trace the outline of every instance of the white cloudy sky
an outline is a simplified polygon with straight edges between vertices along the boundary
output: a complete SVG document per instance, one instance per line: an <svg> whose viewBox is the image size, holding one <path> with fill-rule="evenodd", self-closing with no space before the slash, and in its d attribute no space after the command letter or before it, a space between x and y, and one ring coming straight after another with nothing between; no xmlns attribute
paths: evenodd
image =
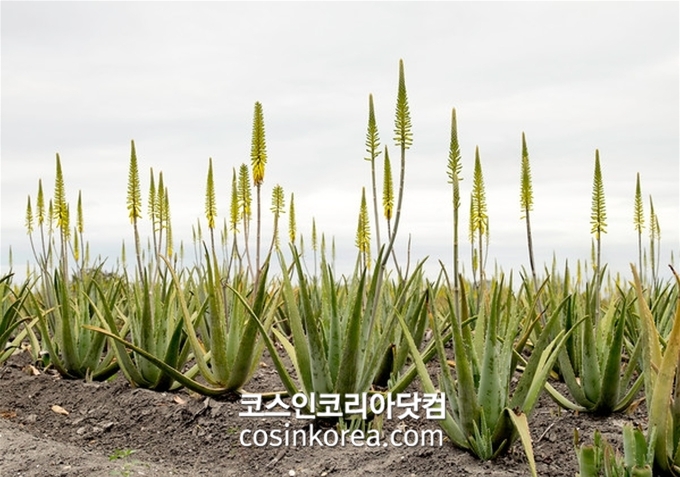
<svg viewBox="0 0 680 477"><path fill-rule="evenodd" d="M175 238L191 250L191 226L203 218L205 179L209 156L214 160L219 215L227 217L232 169L249 160L253 106L256 100L263 103L269 157L264 184L266 230L270 230L269 193L276 183L295 194L298 229L309 240L313 217L320 232L336 238L339 263L353 263L356 225L362 187L370 185L370 164L364 160L369 93L373 93L381 141L389 145L396 179L398 151L392 142L399 59L403 59L415 140L407 155L405 200L397 251L405 261L407 238L412 235L412 260L428 257L429 270L436 270L438 260L451 264L452 221L451 192L446 176L451 108L456 107L464 177L461 237L467 237L467 213L475 146L479 146L485 178L490 226L489 268L495 260L506 271L528 265L524 224L520 219L519 190L521 132L526 132L532 165L535 205L532 217L538 263L550 263L554 252L560 262L590 258L590 208L595 148L600 151L607 204L608 232L603 238L603 254L611 270L627 272L627 264L638 257L632 219L636 172L640 172L647 215L650 193L661 225L663 264L679 254L679 7L677 2L501 2L300 3L176 2L2 2L1 271L7 271L10 245L18 273L30 257L24 222L27 195L34 197L41 177L48 197L53 192L55 153L61 156L69 202L75 205L79 189L83 195L86 235L93 255L118 257L122 240L132 245L132 231L125 208L130 139L135 139L145 194L149 168L162 172L169 190ZM465 264L469 271L468 247L463 247Z"/></svg>

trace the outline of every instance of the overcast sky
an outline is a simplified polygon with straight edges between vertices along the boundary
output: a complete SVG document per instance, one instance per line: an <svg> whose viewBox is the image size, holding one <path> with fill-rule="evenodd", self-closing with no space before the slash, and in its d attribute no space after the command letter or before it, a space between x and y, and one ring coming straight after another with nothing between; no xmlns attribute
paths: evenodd
<svg viewBox="0 0 680 477"><path fill-rule="evenodd" d="M132 252L133 236L125 205L131 139L135 139L145 203L150 168L162 172L169 191L175 247L183 240L189 261L192 256L192 225L204 218L205 183L209 157L213 157L220 224L228 214L232 169L249 160L254 102L263 104L268 156L263 192L266 238L271 230L270 193L276 183L284 187L287 203L294 192L299 233L310 243L313 217L319 233L336 239L338 267L346 272L357 256L354 244L362 186L370 197L370 163L364 160L369 94L373 93L381 142L388 145L397 182L399 152L393 141L399 58L404 60L414 144L407 154L404 206L396 249L403 264L410 234L412 262L428 256L428 270L437 271L439 259L450 267L452 243L451 187L446 177L452 108L456 107L463 166L461 229L463 263L469 275L468 211L475 146L479 147L485 181L490 230L489 271L495 262L506 271L528 267L525 230L519 203L521 133L526 132L532 170L535 202L532 221L538 264L590 259L590 209L595 150L599 148L607 207L607 234L602 236L603 257L612 270L628 274L628 263L637 259L637 236L632 224L636 172L640 172L647 224L650 194L661 226L663 274L673 252L677 264L679 254L679 6L677 2L432 2L303 2L186 2L2 2L1 6L2 74L0 271L7 272L10 245L16 271L22 274L31 255L24 223L27 197L34 203L39 178L48 197L53 196L55 153L60 153L68 199L74 211L78 192L82 191L86 238L92 255L117 259L124 239ZM147 238L150 224L145 216L141 233Z"/></svg>

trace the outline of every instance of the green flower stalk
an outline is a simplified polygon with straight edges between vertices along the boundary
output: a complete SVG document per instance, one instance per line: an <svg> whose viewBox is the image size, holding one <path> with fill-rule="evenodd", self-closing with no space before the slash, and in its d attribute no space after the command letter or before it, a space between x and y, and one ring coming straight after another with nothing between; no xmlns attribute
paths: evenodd
<svg viewBox="0 0 680 477"><path fill-rule="evenodd" d="M317 256L318 246L317 231L315 219L314 217L312 220L312 234L311 238L312 242L312 247L314 258L314 272L316 276L317 266Z"/></svg>
<svg viewBox="0 0 680 477"><path fill-rule="evenodd" d="M154 254L158 254L159 252L157 237L158 211L156 196L157 195L154 175L153 168L150 168L150 183L148 203L148 212L149 216L152 226L152 238Z"/></svg>
<svg viewBox="0 0 680 477"><path fill-rule="evenodd" d="M56 227L60 229L61 245L61 266L66 282L68 274L68 264L67 245L70 234L69 215L68 205L66 201L65 187L59 154L57 152L56 157L56 166L55 187L53 207L51 215L56 223Z"/></svg>
<svg viewBox="0 0 680 477"><path fill-rule="evenodd" d="M33 226L34 221L31 203L30 195L29 195L27 200L26 215L26 220L25 222L27 230L27 233L29 236L32 235L34 228L33 230L34 224Z"/></svg>
<svg viewBox="0 0 680 477"><path fill-rule="evenodd" d="M206 186L206 193L205 210L208 227L211 229L215 229L215 219L217 216L217 212L214 180L213 175L212 158L209 158L209 165Z"/></svg>
<svg viewBox="0 0 680 477"><path fill-rule="evenodd" d="M234 259L239 256L238 247L238 224L240 220L239 191L235 167L232 170L232 178L230 200L230 207L229 224L233 234L232 249L227 270L228 270L227 275L228 274Z"/></svg>
<svg viewBox="0 0 680 477"><path fill-rule="evenodd" d="M255 278L253 272L250 258L249 247L249 228L251 217L251 209L252 199L248 168L246 164L241 164L239 171L238 186L238 199L240 211L240 216L243 223L244 246L249 269L253 279Z"/></svg>
<svg viewBox="0 0 680 477"><path fill-rule="evenodd" d="M370 226L365 194L365 188L362 188L362 196L356 236L356 245L359 250L361 261L364 267L370 267Z"/></svg>
<svg viewBox="0 0 680 477"><path fill-rule="evenodd" d="M272 204L271 211L274 216L274 220L272 240L269 253L275 248L278 250L280 246L279 233L279 219L281 215L285 213L285 199L284 190L281 185L277 184L272 191Z"/></svg>
<svg viewBox="0 0 680 477"><path fill-rule="evenodd" d="M595 315L596 321L599 316L600 295L599 290L602 282L601 271L601 234L606 233L606 216L605 197L599 155L599 150L595 150L595 162L592 197L591 218L591 232L595 237L595 269L597 290L595 292L595 298L596 302L595 311Z"/></svg>
<svg viewBox="0 0 680 477"><path fill-rule="evenodd" d="M475 151L475 162L473 176L473 187L471 195L470 226L471 241L476 233L478 238L478 258L480 286L480 296L482 295L484 280L484 259L483 238L486 237L488 242L488 220L484 181L478 145Z"/></svg>
<svg viewBox="0 0 680 477"><path fill-rule="evenodd" d="M295 244L296 238L296 221L294 201L294 193L291 193L290 203L289 210L289 238L290 244Z"/></svg>
<svg viewBox="0 0 680 477"><path fill-rule="evenodd" d="M166 255L168 258L172 258L174 251L172 231L169 198L167 187L166 186L163 198L164 202L163 211L163 215L165 219L166 237Z"/></svg>
<svg viewBox="0 0 680 477"><path fill-rule="evenodd" d="M45 219L45 211L44 196L41 178L38 182L38 191L36 200L37 214L36 218L37 220L37 225L41 228L43 224Z"/></svg>
<svg viewBox="0 0 680 477"><path fill-rule="evenodd" d="M131 140L131 153L129 165L128 182L127 205L130 220L133 225L135 241L135 247L137 259L138 270L141 278L143 273L143 269L141 259L141 249L137 221L142 217L141 213L142 207L141 193L138 166L134 140Z"/></svg>
<svg viewBox="0 0 680 477"><path fill-rule="evenodd" d="M211 247L214 261L216 259L214 237L215 219L217 216L217 211L214 180L213 175L212 158L209 158L209 165L206 183L206 191L205 210L207 223L210 231Z"/></svg>
<svg viewBox="0 0 680 477"><path fill-rule="evenodd" d="M399 186L396 211L393 231L386 252L382 258L382 265L384 268L389 256L392 252L400 220L403 200L406 150L412 145L413 139L411 128L412 127L407 95L405 80L403 60L400 59L399 66L399 75L395 121L394 138L395 142L400 148L401 156Z"/></svg>
<svg viewBox="0 0 680 477"><path fill-rule="evenodd" d="M387 146L385 146L384 166L383 177L384 175L383 190L383 205L384 217L386 218L388 226L388 237L391 237L391 233L390 222L393 216L394 208L394 198L393 181L391 167Z"/></svg>
<svg viewBox="0 0 680 477"><path fill-rule="evenodd" d="M452 186L453 224L453 265L454 287L454 300L456 313L460 313L459 294L459 243L458 232L459 220L460 198L460 188L462 165L462 161L458 139L457 130L456 108L453 108L451 118L450 144L447 168L447 174L449 178L449 182Z"/></svg>
<svg viewBox="0 0 680 477"><path fill-rule="evenodd" d="M650 206L650 263L651 267L652 281L656 282L657 275L658 271L660 247L660 228L657 215L654 210L652 197L651 194L649 198Z"/></svg>
<svg viewBox="0 0 680 477"><path fill-rule="evenodd" d="M256 263L257 275L259 278L260 270L260 255L261 233L261 186L264 179L265 169L267 159L265 135L263 112L261 103L255 102L251 150L251 160L253 175L253 182L256 188L257 200L257 222L256 245Z"/></svg>
<svg viewBox="0 0 680 477"><path fill-rule="evenodd" d="M230 203L230 227L233 232L238 232L238 223L240 220L239 195L239 191L237 181L236 171L234 167L232 170L232 181Z"/></svg>
<svg viewBox="0 0 680 477"><path fill-rule="evenodd" d="M82 194L80 190L78 194L77 204L77 208L76 227L74 237L75 241L74 243L74 247L79 244L84 250L86 248L86 244L83 237L84 227L84 219L82 203ZM81 265L81 269L84 269L87 262L87 254L83 253L82 258ZM76 262L78 261L78 257L76 257ZM77 255L76 251L73 253Z"/></svg>
<svg viewBox="0 0 680 477"><path fill-rule="evenodd" d="M533 243L533 239L531 231L530 213L533 209L533 192L530 165L528 150L526 142L525 133L522 131L522 147L521 170L521 180L520 203L523 216L522 217L525 221L526 227L528 251L534 289L537 289L537 279L534 256Z"/></svg>
<svg viewBox="0 0 680 477"><path fill-rule="evenodd" d="M369 96L369 109L368 126L365 144L367 148L366 151L370 156L364 159L371 162L371 175L374 211L377 247L379 251L381 244L377 198L375 165L375 161L380 154L380 141L375 118L373 99L372 93Z"/></svg>
<svg viewBox="0 0 680 477"><path fill-rule="evenodd" d="M163 233L166 227L165 204L165 199L164 195L166 190L163 179L163 174L161 170L158 177L158 182L156 194L154 198L155 202L156 216L158 232L158 249L156 253L159 255L162 253Z"/></svg>
<svg viewBox="0 0 680 477"><path fill-rule="evenodd" d="M634 203L634 214L633 218L634 226L638 236L638 267L641 272L643 270L642 263L642 231L644 228L644 214L641 190L639 171L636 176L636 185Z"/></svg>

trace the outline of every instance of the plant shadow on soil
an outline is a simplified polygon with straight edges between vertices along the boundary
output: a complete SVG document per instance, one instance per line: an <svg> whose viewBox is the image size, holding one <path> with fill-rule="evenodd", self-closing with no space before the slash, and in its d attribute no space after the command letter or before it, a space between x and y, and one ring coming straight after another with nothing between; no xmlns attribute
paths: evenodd
<svg viewBox="0 0 680 477"><path fill-rule="evenodd" d="M304 429L310 422L291 418L257 418L238 416L247 409L237 400L216 400L182 390L164 393L132 388L120 373L109 382L90 382L63 379L49 371L34 375L29 352L13 355L0 369L0 475L22 477L78 476L98 477L121 476L226 476L239 475L290 476L349 476L361 475L392 476L507 476L530 475L520 442L515 443L508 453L491 462L481 462L445 439L442 446L395 447L391 445L372 447L337 446L287 447L244 447L240 441L241 430ZM581 442L591 442L595 428L618 449L622 448L622 425L627 422L646 426L644 403L630 414L619 414L604 418L562 410L544 393L529 420L538 472L542 476L574 476L578 470L574 441L574 429L578 428ZM269 392L283 388L266 350L260 366L246 388L252 392ZM435 421L409 419L401 421L396 419L384 421L383 430L386 436L399 426L415 430L440 429ZM420 391L417 379L406 392Z"/></svg>

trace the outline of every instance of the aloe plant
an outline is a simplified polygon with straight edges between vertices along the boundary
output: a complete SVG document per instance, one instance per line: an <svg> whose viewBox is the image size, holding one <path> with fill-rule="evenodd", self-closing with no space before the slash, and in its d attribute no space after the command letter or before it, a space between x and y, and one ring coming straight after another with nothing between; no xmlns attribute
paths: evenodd
<svg viewBox="0 0 680 477"><path fill-rule="evenodd" d="M139 348L160 359L170 367L181 369L188 360L190 348L187 343L176 288L167 280L167 274L161 274L158 280L151 282L145 273L141 281L132 284L121 281L114 286L121 290L123 296L114 295L110 297L112 286L106 290L97 285L100 298L99 303L93 302L92 306L102 326L86 325L86 328L104 335L115 337L112 341L112 346L121 370L126 379L134 386L162 391L173 389L179 386L170 373L165 372L138 353L129 353L127 346Z"/></svg>
<svg viewBox="0 0 680 477"><path fill-rule="evenodd" d="M558 359L559 372L567 387L572 401L547 383L546 388L552 397L562 406L569 409L603 415L624 410L633 402L643 384L643 377L638 373L642 348L640 343L634 343L626 339L625 331L632 312L633 299L621 290L611 299L604 315L598 317L596 312L598 291L602 270L599 275L594 276L583 295L561 292L551 289L547 303L547 315L558 315L565 330L573 330L573 335L567 342Z"/></svg>
<svg viewBox="0 0 680 477"><path fill-rule="evenodd" d="M9 273L0 278L0 366L18 349L21 342L26 333L17 333L18 328L31 319L23 308L30 289L30 283L27 279L21 287L18 292L14 292L11 285L13 274Z"/></svg>
<svg viewBox="0 0 680 477"><path fill-rule="evenodd" d="M253 319L257 322L286 391L290 396L300 393L306 396L310 404L312 394L325 393L339 394L343 403L346 395L369 392L383 366L386 351L393 348L396 316L401 316L413 334L423 337L426 295L418 287L417 273L399 289L396 300L391 300L384 294L376 295L375 291L378 286L378 275L368 276L368 268L361 266L358 260L354 275L343 284L336 283L331 267L322 260L320 285L310 284L303 271L302 261L295 247L291 246L293 256L292 273L297 274L298 285L294 288L283 254L279 253L281 268L284 272L280 287L282 310L291 331L290 337L276 326L272 328L273 336L281 343L295 370L294 376L287 368L278 353L272 337L265 333L264 322L256 310L249 310ZM415 376L415 372L404 372L391 365L389 392L403 389ZM406 363L406 355L397 357L392 363ZM375 308L372 302L375 298L381 302ZM382 310L380 314L374 314L374 308ZM398 342L395 349L401 349Z"/></svg>
<svg viewBox="0 0 680 477"><path fill-rule="evenodd" d="M509 448L513 441L519 437L524 447L532 475L537 476L527 419L536 403L550 371L568 335L563 329L553 338L553 330L559 325L556 316L550 319L535 343L530 358L524 363L524 372L512 393L511 382L522 352L537 321L534 310L536 302L520 313L516 308L516 302L503 286L502 278L493 282L489 307L481 307L478 315L470 317L466 288L461 287L461 315L457 316L450 290L450 282L447 277L445 321L451 327L456 375L454 379L445 350L445 340L438 320L431 318L430 322L437 348L437 352L442 368L439 378L439 386L446 394L448 406L444 420L440 421L440 425L453 444L468 451L483 460L492 459ZM423 359L402 318L398 315L409 345L424 391L430 393L436 390L427 370ZM473 334L470 326L477 321Z"/></svg>
<svg viewBox="0 0 680 477"><path fill-rule="evenodd" d="M643 373L645 381L645 392L649 416L649 429L657 433L654 445L654 474L676 476L680 475L680 323L680 302L677 303L672 330L664 340L655 325L655 319L644 297L641 281L635 267L631 264L642 330L640 340L643 346ZM680 277L671 266L676 282L677 288L680 289ZM663 340L666 344L665 349L661 348Z"/></svg>
<svg viewBox="0 0 680 477"><path fill-rule="evenodd" d="M143 347L126 339L123 335L114 331L109 325L107 329L91 326L87 327L115 341L119 356L123 358L123 345L159 369L161 373L155 374L165 388L169 382L172 389L177 384L204 395L215 396L241 392L254 372L260 360L264 345L259 338L258 325L267 333L274 319L274 308L265 287L268 262L262 267L262 278L256 290L249 289L246 277L241 277L229 286L237 295L239 299L227 300L226 287L216 263L211 260L206 249L206 268L203 281L198 284L195 292L186 294L179 276L165 257L161 257L165 263L175 290L177 312L181 318L164 324L161 316L157 317L160 334L150 329L150 323L140 327L140 331L148 335L151 346ZM190 350L196 366L185 373L182 369ZM249 317L249 313L257 313L262 319L262 323L257 323ZM192 379L199 372L205 383ZM189 301L190 296L199 296L199 303ZM198 328L202 330L203 343L199 339ZM134 364L124 369L129 372L134 368ZM159 388L157 381L153 381L153 388ZM251 295L250 301L245 299L244 295ZM206 323L200 323L207 314ZM144 362L137 358L137 363Z"/></svg>
<svg viewBox="0 0 680 477"><path fill-rule="evenodd" d="M630 423L623 425L623 441L624 451L623 456L604 438L599 430L594 431L593 444L583 444L576 449L579 465L579 472L576 477L653 477L653 453L655 437L654 430L650 434L649 440L647 439L641 429L633 427Z"/></svg>

